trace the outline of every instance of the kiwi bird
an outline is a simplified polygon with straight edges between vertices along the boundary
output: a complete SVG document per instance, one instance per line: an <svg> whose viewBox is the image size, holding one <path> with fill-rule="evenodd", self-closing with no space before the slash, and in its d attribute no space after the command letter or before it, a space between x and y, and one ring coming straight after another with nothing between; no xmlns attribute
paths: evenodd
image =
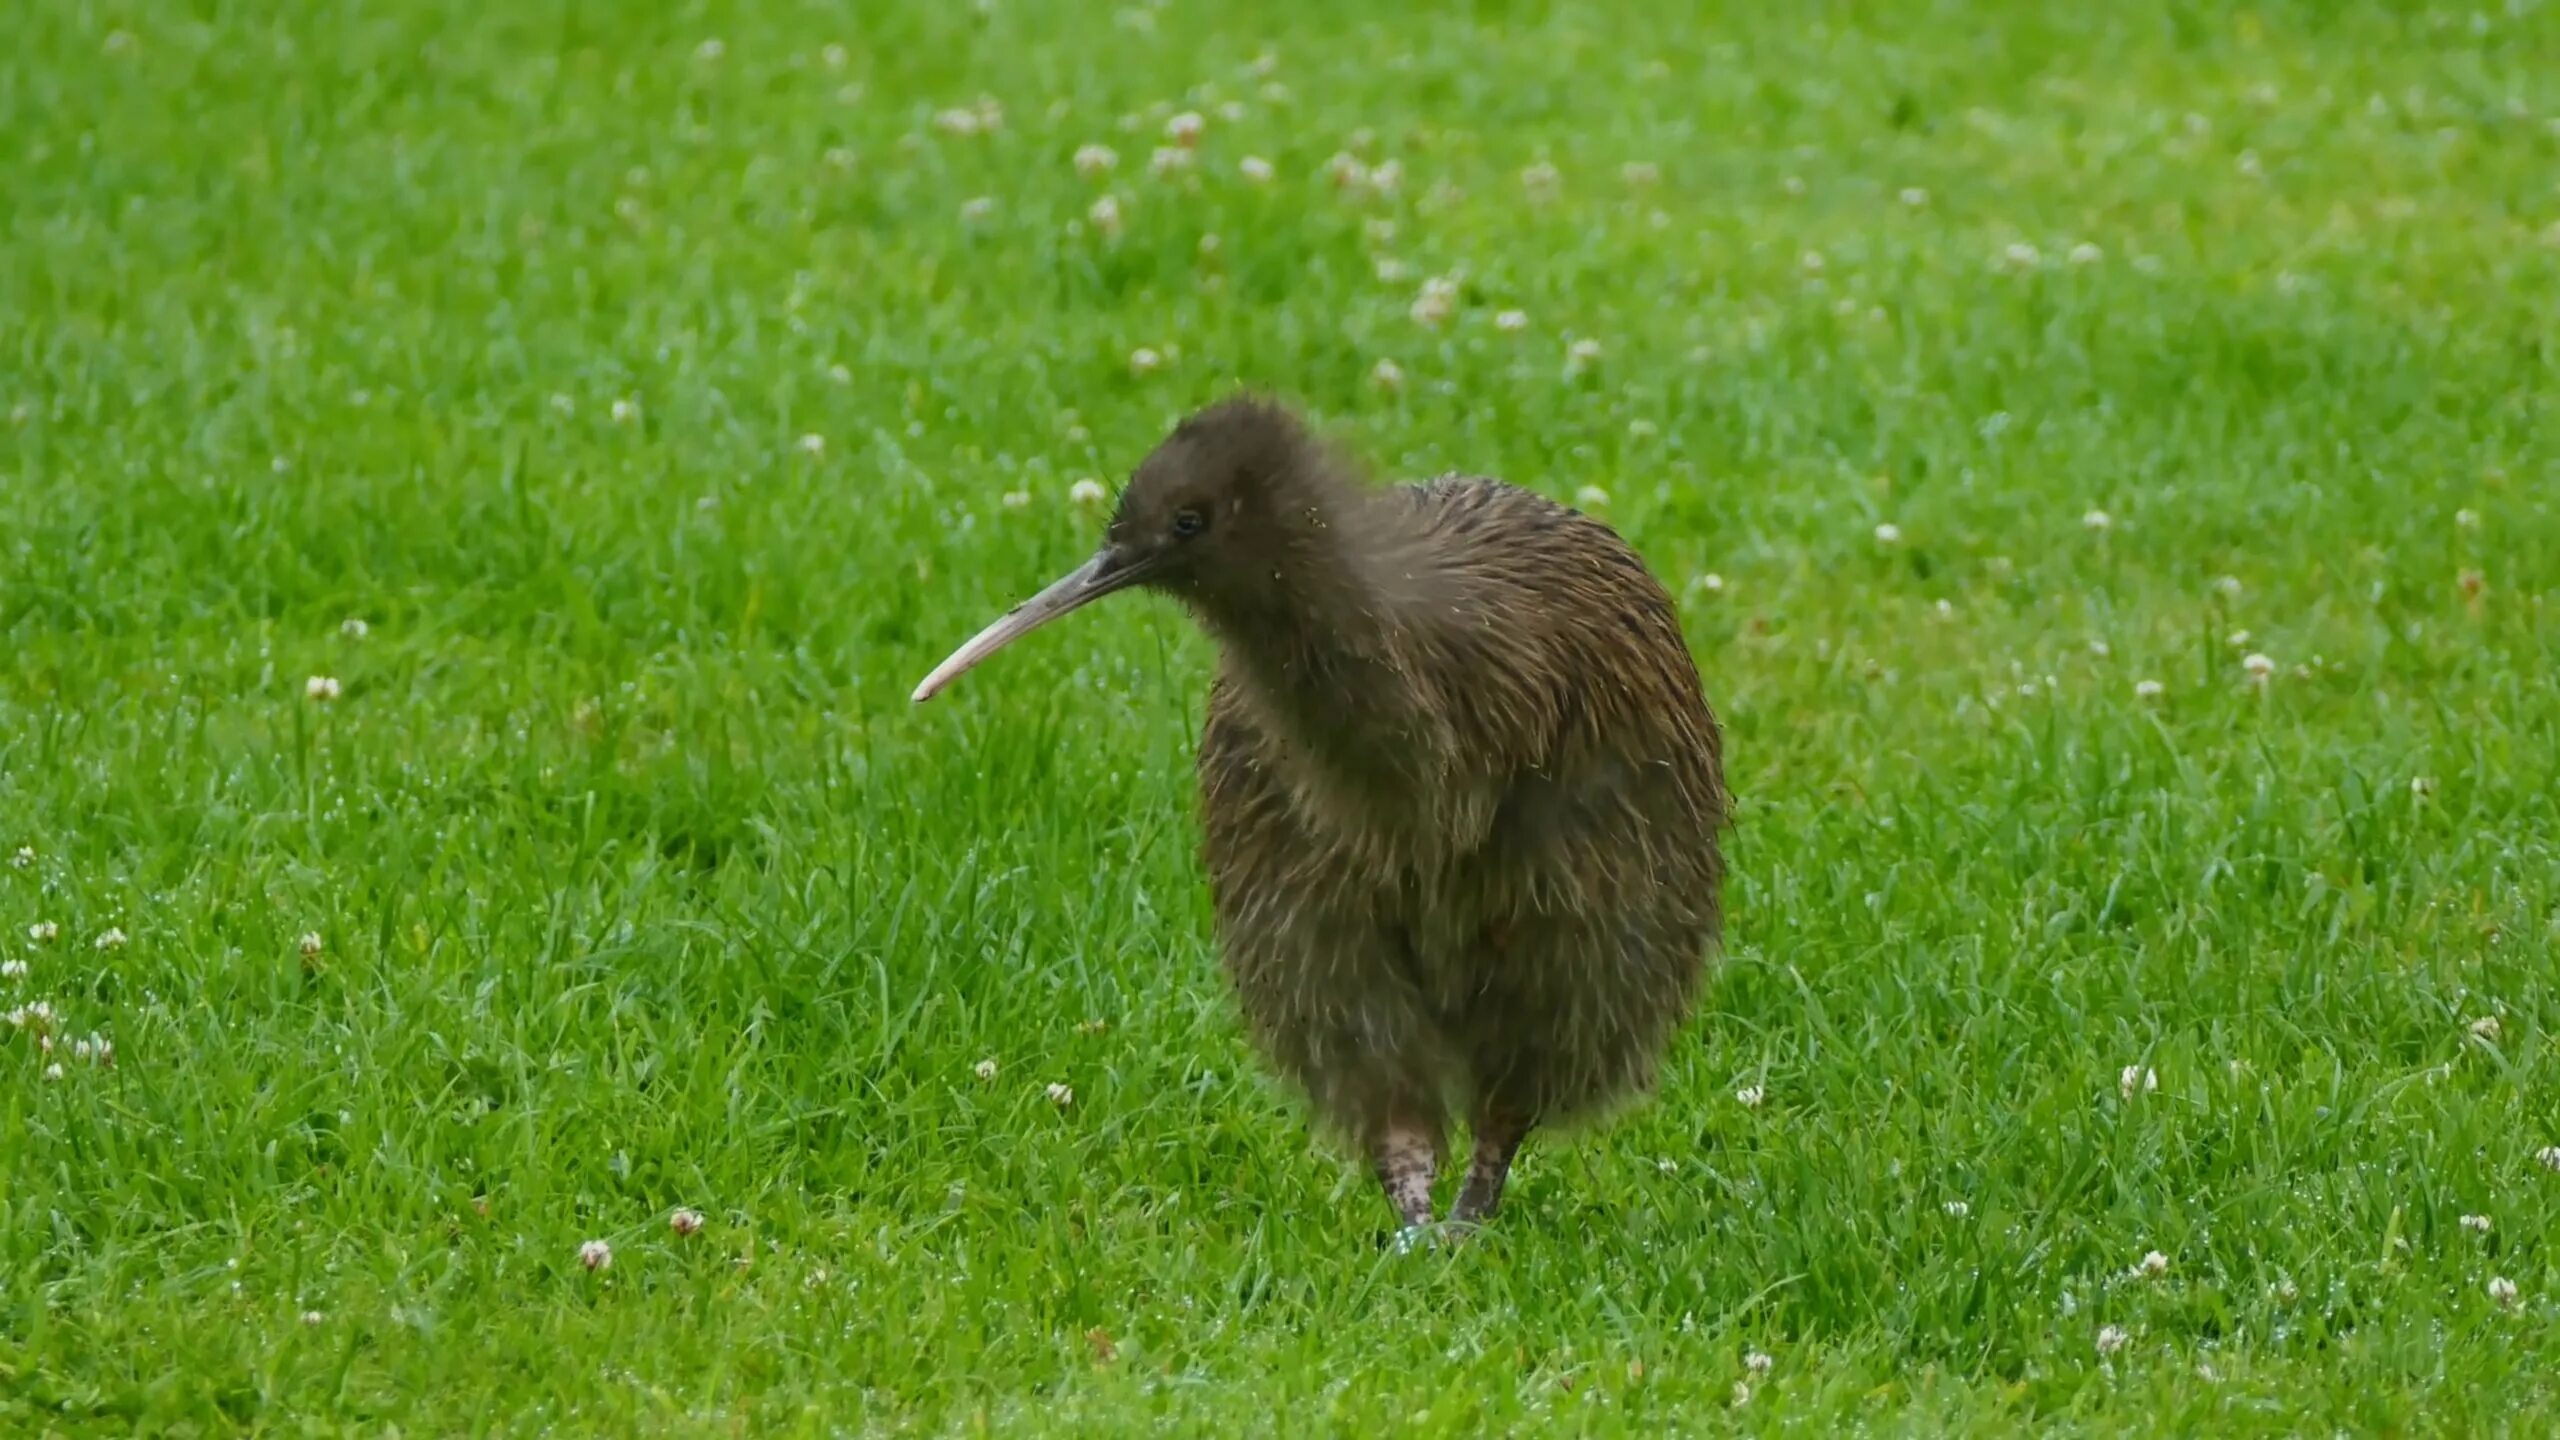
<svg viewBox="0 0 2560 1440"><path fill-rule="evenodd" d="M1495 1215L1516 1153L1534 1128L1596 1118L1647 1092L1721 942L1722 834L1729 812L1720 731L1668 594L1628 545L1602 522L1500 480L1458 476L1380 487L1279 403L1246 395L1187 417L1132 472L1097 554L968 640L915 689L918 702L1030 630L1115 591L1142 587L1185 605L1220 647L1196 763L1205 860L1219 948L1252 1041L1338 1132L1364 1152L1410 1238L1428 1233L1447 1135L1464 1118L1474 1150L1448 1218L1461 1232Z"/></svg>

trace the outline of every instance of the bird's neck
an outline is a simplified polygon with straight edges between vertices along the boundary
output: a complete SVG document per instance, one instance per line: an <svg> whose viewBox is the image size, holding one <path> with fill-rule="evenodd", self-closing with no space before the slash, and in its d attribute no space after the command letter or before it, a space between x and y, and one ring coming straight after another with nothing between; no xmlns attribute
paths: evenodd
<svg viewBox="0 0 2560 1440"><path fill-rule="evenodd" d="M1271 552L1267 571L1222 587L1195 607L1228 658L1230 671L1295 748L1336 776L1388 799L1446 766L1450 730L1415 663L1419 620L1408 580L1429 555L1383 519L1374 496L1345 494L1321 523Z"/></svg>

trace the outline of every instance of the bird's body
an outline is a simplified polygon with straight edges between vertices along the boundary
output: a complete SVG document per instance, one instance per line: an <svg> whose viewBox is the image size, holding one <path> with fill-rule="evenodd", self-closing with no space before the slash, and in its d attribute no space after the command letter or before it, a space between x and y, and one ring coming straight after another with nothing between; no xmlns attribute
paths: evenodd
<svg viewBox="0 0 2560 1440"><path fill-rule="evenodd" d="M1283 411L1239 400L1189 419L1138 471L1105 550L1146 556L1144 581L1186 602L1222 648L1197 761L1204 847L1224 965L1255 1043L1332 1124L1366 1148L1407 1223L1429 1220L1431 1182L1453 1117L1470 1122L1476 1154L1453 1218L1489 1218L1519 1142L1534 1126L1582 1118L1647 1089L1668 1039L1688 1014L1721 927L1721 831L1727 815L1719 732L1666 592L1621 539L1601 523L1506 483L1459 477L1381 489L1360 485ZM1158 528L1181 537L1144 548Z"/></svg>

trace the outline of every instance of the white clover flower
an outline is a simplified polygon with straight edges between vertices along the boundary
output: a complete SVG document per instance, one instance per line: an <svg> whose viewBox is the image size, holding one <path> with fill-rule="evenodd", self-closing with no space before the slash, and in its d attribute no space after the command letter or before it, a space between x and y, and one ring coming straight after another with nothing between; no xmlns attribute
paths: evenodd
<svg viewBox="0 0 2560 1440"><path fill-rule="evenodd" d="M2149 1067L2140 1065L2129 1065L2121 1071L2119 1079L2120 1095L2126 1099L2132 1099L2136 1094L2156 1092L2158 1085L2156 1072Z"/></svg>
<svg viewBox="0 0 2560 1440"><path fill-rule="evenodd" d="M2068 253L2070 263L2084 266L2098 263L2104 259L2104 252L2099 246L2085 241L2074 245Z"/></svg>
<svg viewBox="0 0 2560 1440"><path fill-rule="evenodd" d="M1264 157L1249 155L1238 162L1238 173L1246 180L1255 184L1266 184L1272 181L1276 172L1272 162Z"/></svg>
<svg viewBox="0 0 2560 1440"><path fill-rule="evenodd" d="M2500 1276L2491 1278L2487 1283L2486 1289L2489 1297L2493 1302L2503 1307L2511 1307L2518 1302L2520 1294L2518 1287L2511 1279Z"/></svg>
<svg viewBox="0 0 2560 1440"><path fill-rule="evenodd" d="M2093 508L2087 511L2082 518L2083 527L2091 531L2103 533L2112 527L2112 518L2106 510Z"/></svg>
<svg viewBox="0 0 2560 1440"><path fill-rule="evenodd" d="M1392 359L1380 358L1373 367L1370 379L1380 388L1391 392L1401 390L1405 382L1405 374Z"/></svg>
<svg viewBox="0 0 2560 1440"><path fill-rule="evenodd" d="M992 1058L985 1058L976 1063L972 1071L980 1081L992 1081L998 1074L998 1063Z"/></svg>
<svg viewBox="0 0 2560 1440"><path fill-rule="evenodd" d="M1189 171L1194 167L1194 152L1177 147L1156 147L1150 155L1150 172L1161 178Z"/></svg>
<svg viewBox="0 0 2560 1440"><path fill-rule="evenodd" d="M1970 1218L1970 1204L1962 1199L1952 1199L1945 1202L1942 1207L1945 1214L1951 1218L1960 1220Z"/></svg>
<svg viewBox="0 0 2560 1440"><path fill-rule="evenodd" d="M347 617L340 626L340 633L344 638L361 641L369 636L369 625L364 619L357 617Z"/></svg>
<svg viewBox="0 0 2560 1440"><path fill-rule="evenodd" d="M1030 493L1024 490L1015 490L1002 493L1000 503L1004 509L1017 511L1028 508L1032 500Z"/></svg>
<svg viewBox="0 0 2560 1440"><path fill-rule="evenodd" d="M2123 1350L2130 1344L2131 1336L2125 1328L2115 1325L2101 1326L2096 1334L2094 1343L2097 1353L2102 1357L2115 1355Z"/></svg>
<svg viewBox="0 0 2560 1440"><path fill-rule="evenodd" d="M1899 545L1904 538L1903 533L1899 526L1890 522L1882 522L1874 527L1874 538L1877 544L1889 547Z"/></svg>
<svg viewBox="0 0 2560 1440"><path fill-rule="evenodd" d="M2171 1262L2163 1252L2153 1250L2146 1253L2136 1265L2133 1272L2136 1278L2158 1278L2166 1274Z"/></svg>
<svg viewBox="0 0 2560 1440"><path fill-rule="evenodd" d="M1120 205L1114 196L1104 195L1093 202L1088 212L1088 221L1097 232L1109 238L1118 238L1122 232L1124 225Z"/></svg>
<svg viewBox="0 0 2560 1440"><path fill-rule="evenodd" d="M1184 111L1174 115L1165 123L1165 136L1175 144L1186 149L1197 147L1205 131L1205 120L1198 112Z"/></svg>
<svg viewBox="0 0 2560 1440"><path fill-rule="evenodd" d="M2137 682L2134 688L2137 699L2144 701L2157 701L2165 695L2165 685L2156 679L2145 679Z"/></svg>
<svg viewBox="0 0 2560 1440"><path fill-rule="evenodd" d="M1524 330L1528 324L1528 317L1524 311L1517 309L1506 309L1497 313L1494 318L1494 326L1500 331L1514 333Z"/></svg>
<svg viewBox="0 0 2560 1440"><path fill-rule="evenodd" d="M603 1239L590 1239L581 1244L577 1253L578 1263L591 1272L608 1269L614 1260L611 1245Z"/></svg>
<svg viewBox="0 0 2560 1440"><path fill-rule="evenodd" d="M1102 177L1114 170L1118 162L1117 153L1106 145L1088 143L1080 146L1073 154L1073 165L1079 175L1089 179Z"/></svg>
<svg viewBox="0 0 2560 1440"><path fill-rule="evenodd" d="M2242 662L2243 669L2253 683L2264 684L2272 675L2276 667L2271 658L2262 653L2253 652L2245 657Z"/></svg>
<svg viewBox="0 0 2560 1440"><path fill-rule="evenodd" d="M1580 374L1596 366L1602 357L1603 349L1598 340L1587 338L1572 340L1567 349L1567 374Z"/></svg>
<svg viewBox="0 0 2560 1440"><path fill-rule="evenodd" d="M670 1229L679 1237L691 1237L703 1229L706 1222L702 1213L692 1208L677 1208L669 1217Z"/></svg>
<svg viewBox="0 0 2560 1440"><path fill-rule="evenodd" d="M1425 280L1417 297L1410 307L1410 316L1418 324L1435 328L1447 320L1455 310L1459 292L1456 280L1446 277L1432 277Z"/></svg>
<svg viewBox="0 0 2560 1440"><path fill-rule="evenodd" d="M1734 1100L1746 1109L1758 1109L1766 1098L1764 1088L1758 1085L1748 1085L1734 1091Z"/></svg>
<svg viewBox="0 0 2560 1440"><path fill-rule="evenodd" d="M1141 347L1132 351L1129 358L1129 367L1134 374L1143 376L1161 369L1164 362L1162 356L1156 349Z"/></svg>
<svg viewBox="0 0 2560 1440"><path fill-rule="evenodd" d="M2490 1233L2493 1227L2490 1217L2483 1214L2464 1214L2459 1217L2459 1223L2463 1229L2482 1235Z"/></svg>
<svg viewBox="0 0 2560 1440"><path fill-rule="evenodd" d="M1747 1352L1743 1358L1743 1363L1747 1371L1756 1375L1765 1375L1774 1368L1774 1358L1763 1352L1753 1350Z"/></svg>
<svg viewBox="0 0 2560 1440"><path fill-rule="evenodd" d="M1074 1093L1071 1087L1063 1083L1052 1082L1045 1089L1045 1094L1050 1103L1060 1108L1065 1108L1073 1104Z"/></svg>
<svg viewBox="0 0 2560 1440"><path fill-rule="evenodd" d="M101 951L112 951L122 949L127 943L128 937L121 928L111 927L97 935L94 942L95 948Z"/></svg>
<svg viewBox="0 0 2560 1440"><path fill-rule="evenodd" d="M800 436L796 442L796 448L805 454L814 458L823 455L826 445L825 436L815 433L808 433Z"/></svg>
<svg viewBox="0 0 2560 1440"><path fill-rule="evenodd" d="M2480 1016L2469 1022L2468 1031L2471 1036L2484 1042L2494 1043L2501 1038L2502 1025L2498 1016L2493 1014Z"/></svg>
<svg viewBox="0 0 2560 1440"><path fill-rule="evenodd" d="M45 919L31 924L28 929L28 936L31 941L39 944L50 943L59 937L59 923Z"/></svg>
<svg viewBox="0 0 2560 1440"><path fill-rule="evenodd" d="M319 702L333 701L339 698L342 692L341 682L333 676L313 675L306 679L306 698Z"/></svg>
<svg viewBox="0 0 2560 1440"><path fill-rule="evenodd" d="M1081 506L1100 505L1107 497L1106 489L1099 480L1088 477L1075 481L1068 491L1071 503Z"/></svg>

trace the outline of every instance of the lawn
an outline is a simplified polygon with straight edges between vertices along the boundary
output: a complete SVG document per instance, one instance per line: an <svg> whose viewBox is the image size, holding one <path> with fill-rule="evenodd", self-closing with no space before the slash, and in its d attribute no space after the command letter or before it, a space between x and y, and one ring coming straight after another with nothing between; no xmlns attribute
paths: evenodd
<svg viewBox="0 0 2560 1440"><path fill-rule="evenodd" d="M2560 7L1474 3L657 4L31 0L0 53L0 864L0 1429L12 1434L1662 1433L2548 1433L2560 1424L2560 570ZM908 688L981 622L1091 550L1107 492L1177 415L1244 383L1287 394L1388 477L1493 472L1604 515L1666 579L1723 720L1737 805L1726 963L1648 1108L1528 1152L1501 1221L1467 1248L1393 1253L1386 1204L1254 1062L1216 970L1189 769L1212 650L1168 603L1121 598L1039 634L919 709Z"/></svg>

